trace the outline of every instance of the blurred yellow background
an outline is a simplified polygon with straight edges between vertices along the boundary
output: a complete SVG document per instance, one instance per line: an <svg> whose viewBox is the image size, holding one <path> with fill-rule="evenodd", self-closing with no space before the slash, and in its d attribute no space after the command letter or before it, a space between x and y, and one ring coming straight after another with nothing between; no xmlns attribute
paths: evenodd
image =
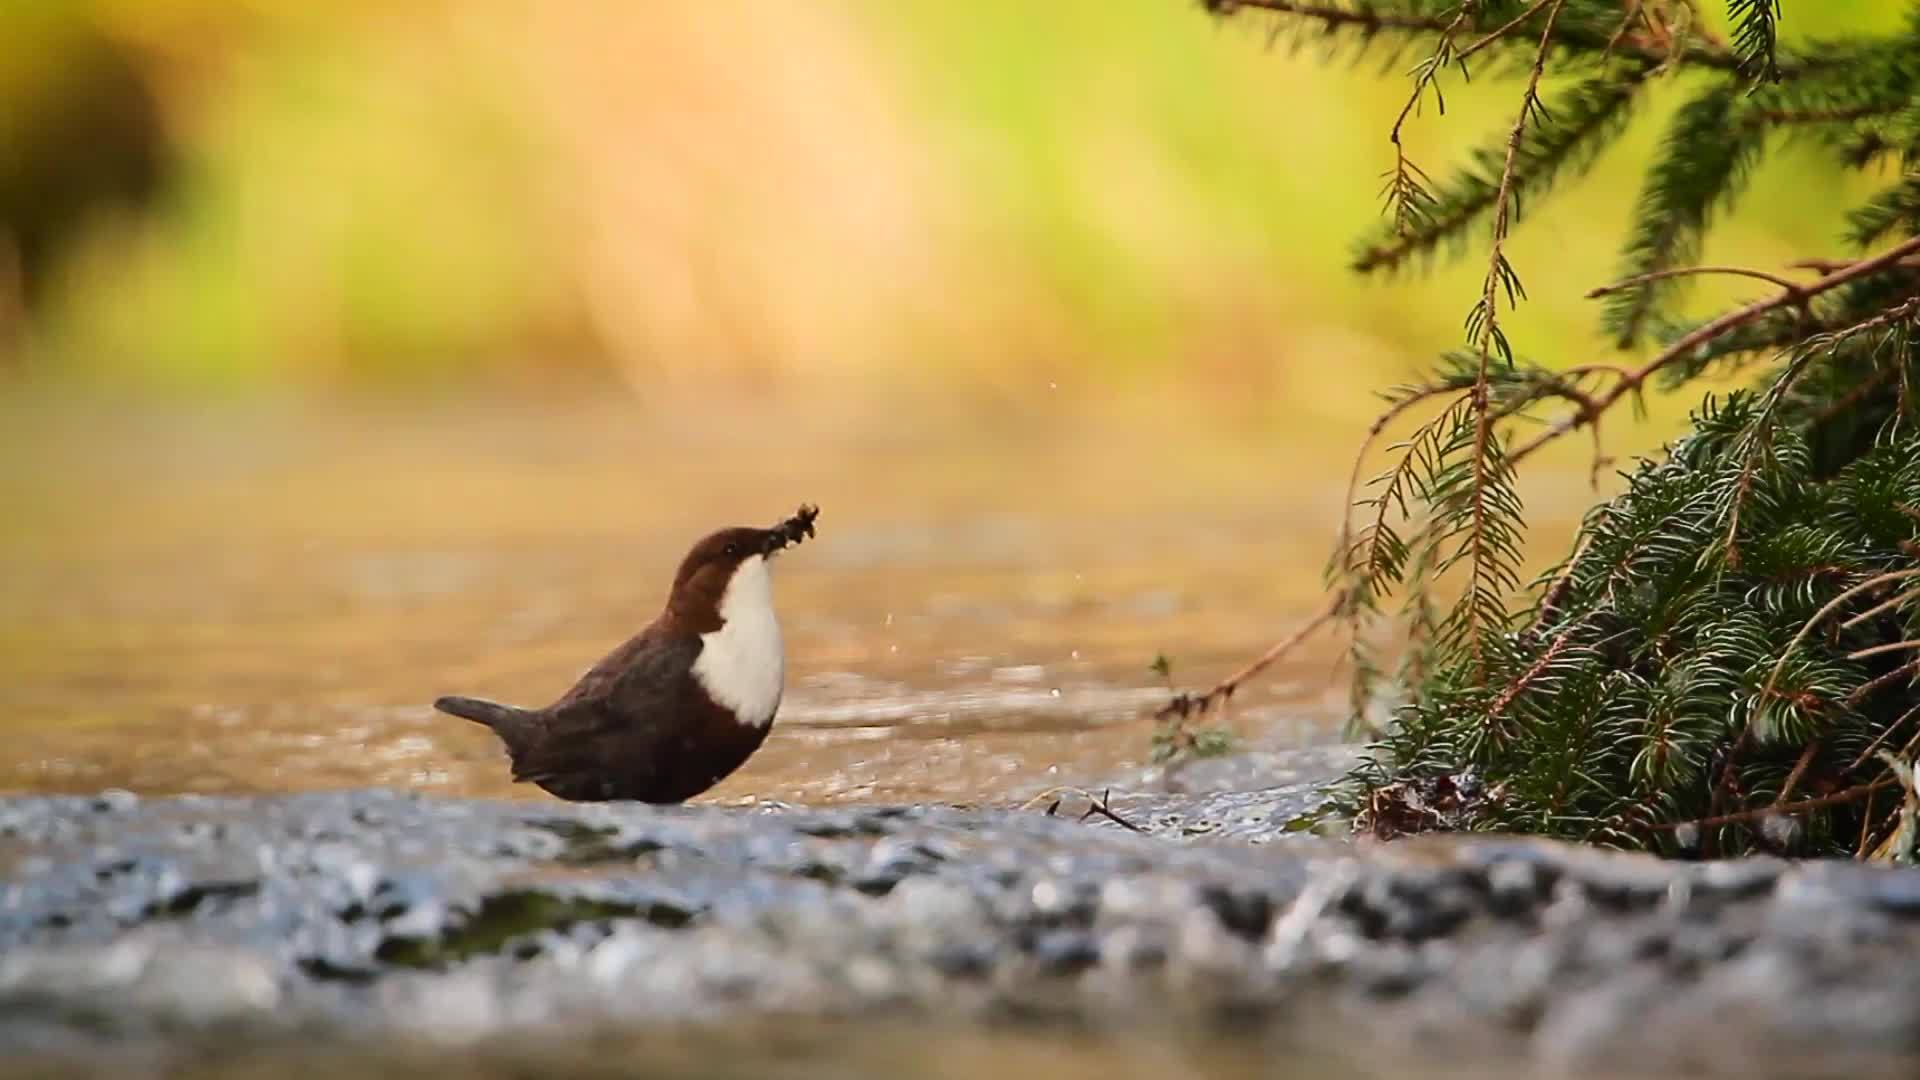
<svg viewBox="0 0 1920 1080"><path fill-rule="evenodd" d="M1484 267L1475 257L1391 282L1348 273L1349 244L1372 225L1409 56L1272 35L1257 15L1217 23L1189 0L416 0L24 0L0 6L0 506L0 729L14 732L0 787L224 790L376 781L504 793L496 749L420 705L443 691L542 701L647 616L686 542L720 523L774 521L803 498L823 504L821 543L794 556L786 601L797 684L773 744L726 790L822 799L1024 790L1063 765L1101 776L1147 746L1135 716L1154 652L1173 654L1182 684L1216 679L1313 607L1346 476L1379 390L1455 344ZM1533 297L1506 324L1520 352L1553 365L1592 362L1604 349L1585 289L1608 279L1646 155L1688 80L1658 85L1630 134L1584 181L1531 210L1507 249ZM1837 249L1843 211L1870 183L1834 177L1811 144L1777 146L1708 259L1770 267ZM1408 129L1412 156L1438 178L1509 124L1517 87L1493 77L1447 84L1448 115L1424 114ZM1531 463L1524 485L1546 555L1591 500L1582 445ZM1339 689L1321 654L1248 701L1337 731ZM1788 37L1891 24L1902 2L1787 2ZM1613 452L1657 445L1692 399L1609 437ZM1735 279L1701 283L1700 307L1752 290Z"/></svg>

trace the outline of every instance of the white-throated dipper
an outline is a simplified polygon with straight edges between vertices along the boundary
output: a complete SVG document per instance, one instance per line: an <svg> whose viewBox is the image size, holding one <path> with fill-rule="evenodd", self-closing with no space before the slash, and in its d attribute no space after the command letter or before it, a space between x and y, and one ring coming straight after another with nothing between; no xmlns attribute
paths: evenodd
<svg viewBox="0 0 1920 1080"><path fill-rule="evenodd" d="M559 798L577 801L634 800L664 804L679 803L709 789L744 763L766 738L782 696L785 652L771 594L768 559L813 534L818 507L803 504L795 515L769 529L735 527L714 532L695 544L680 564L664 609L646 628L598 662L556 702L542 709L525 709L467 697L440 697L434 704L437 710L486 725L500 737L511 757L513 780L533 783Z"/></svg>

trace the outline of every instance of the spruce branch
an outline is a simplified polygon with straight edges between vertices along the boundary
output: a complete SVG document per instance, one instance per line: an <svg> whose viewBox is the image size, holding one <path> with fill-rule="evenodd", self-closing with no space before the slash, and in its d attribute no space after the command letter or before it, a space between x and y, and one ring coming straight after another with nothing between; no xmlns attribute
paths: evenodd
<svg viewBox="0 0 1920 1080"><path fill-rule="evenodd" d="M1534 831L1608 844L1694 849L1710 857L1753 848L1889 856L1910 850L1920 825L1909 760L1920 737L1910 690L1920 679L1920 507L1920 193L1920 17L1898 33L1780 48L1777 0L1735 2L1731 45L1697 22L1696 0L1212 0L1212 10L1248 8L1348 37L1420 41L1428 51L1390 133L1397 161L1384 179L1388 218L1354 257L1357 268L1394 270L1483 234L1485 270L1465 324L1465 347L1445 354L1434 377L1392 393L1354 458L1323 617L1351 629L1354 719L1368 715L1383 671L1374 642L1390 595L1407 642L1395 675L1407 693L1353 778L1362 820L1383 835L1436 827ZM1526 292L1506 247L1524 206L1590 165L1622 129L1654 78L1683 69L1707 69L1671 122L1642 184L1618 281L1592 290L1620 342L1656 336L1661 345L1641 361L1548 366L1519 357L1503 323ZM1521 588L1522 520L1513 472L1528 455L1572 430L1591 428L1598 476L1602 422L1622 400L1767 360L1766 379L1750 391L1707 397L1684 438L1622 473L1626 489L1586 516L1567 560ZM1891 184L1851 215L1851 239L1880 253L1808 266L1813 277L1702 262L1697 253L1775 133L1820 140L1850 167L1901 162ZM1517 114L1494 141L1438 183L1407 159L1399 136L1448 71L1478 61L1524 86ZM1696 321L1680 319L1669 300L1705 274L1764 282L1767 295ZM1363 492L1362 472L1388 428L1426 404L1435 406ZM1878 753L1910 793L1890 814L1886 778L1859 775ZM1547 67L1576 79L1543 96Z"/></svg>
<svg viewBox="0 0 1920 1080"><path fill-rule="evenodd" d="M1632 60L1644 66L1681 65L1731 72L1741 70L1742 56L1703 32L1675 33L1663 28L1633 31L1633 19L1584 18L1571 22L1556 39L1556 47L1576 57ZM1414 37L1446 33L1454 19L1444 13L1422 10L1416 5L1389 5L1374 0L1348 0L1342 3L1331 0L1199 0L1204 8L1217 16L1229 16L1245 9L1317 25L1330 32L1350 31L1369 38L1389 34ZM1780 58L1777 65L1783 75L1792 75L1805 66L1793 59ZM1496 47L1508 39L1501 36L1482 48Z"/></svg>
<svg viewBox="0 0 1920 1080"><path fill-rule="evenodd" d="M1441 448L1437 445L1438 419L1426 424L1400 448L1407 451L1390 471L1375 480L1380 492L1366 501L1358 498L1361 471L1372 445L1395 420L1423 401L1469 388L1472 384L1457 378L1405 389L1372 424L1353 460L1343 501L1344 513L1334 552L1334 564L1340 568L1339 581L1359 601L1370 601L1377 596L1382 582L1396 582L1406 550L1385 519L1396 507L1404 517L1416 467L1437 458ZM1364 506L1374 511L1374 520L1355 537L1351 509Z"/></svg>
<svg viewBox="0 0 1920 1080"><path fill-rule="evenodd" d="M1742 105L1736 88L1722 83L1684 104L1675 116L1637 199L1633 224L1624 255L1624 276L1642 279L1637 287L1609 294L1604 321L1621 349L1636 345L1649 321L1661 313L1661 304L1673 295L1673 279L1654 276L1656 272L1691 262L1717 210L1734 202L1763 147L1764 131L1739 122Z"/></svg>
<svg viewBox="0 0 1920 1080"><path fill-rule="evenodd" d="M1781 308L1801 304L1807 300L1898 265L1911 256L1920 255L1920 236L1916 236L1879 254L1850 263L1816 280L1729 312L1685 334L1646 363L1633 370L1596 398L1597 412L1577 412L1569 414L1511 452L1511 459L1517 463L1556 439L1587 424L1631 392L1638 391L1647 379L1673 363L1687 357L1696 349Z"/></svg>
<svg viewBox="0 0 1920 1080"><path fill-rule="evenodd" d="M1494 501L1518 503L1507 484L1512 476L1492 442L1493 419L1489 399L1489 365L1492 352L1499 351L1507 368L1513 367L1513 353L1498 323L1498 292L1504 287L1510 307L1517 292L1525 293L1503 251L1510 225L1515 165L1528 121L1546 122L1537 94L1555 24L1566 0L1552 0L1522 102L1508 140L1505 160L1494 202L1489 262L1478 314L1478 369L1472 396L1475 425L1472 465L1469 602L1463 606L1468 618L1465 628L1478 672L1484 681L1485 667L1480 636L1486 629L1481 597L1504 589L1503 546L1495 536L1490 518ZM1469 316L1469 335L1475 334L1475 317ZM1490 490L1495 482L1503 485L1503 491Z"/></svg>
<svg viewBox="0 0 1920 1080"><path fill-rule="evenodd" d="M1499 41L1522 24L1532 18L1551 4L1554 8L1553 17L1558 15L1559 8L1563 6L1560 0L1535 0L1530 5L1505 23L1490 31L1461 51L1458 56L1459 61L1463 62L1489 46Z"/></svg>
<svg viewBox="0 0 1920 1080"><path fill-rule="evenodd" d="M1780 78L1777 56L1777 24L1781 15L1779 0L1727 0L1728 13L1734 23L1733 46L1740 58L1742 73L1757 82L1777 82Z"/></svg>
<svg viewBox="0 0 1920 1080"><path fill-rule="evenodd" d="M1389 140L1394 150L1395 160L1386 189L1387 210L1397 232L1404 233L1413 229L1416 223L1430 219L1434 200L1426 184L1426 174L1408 158L1402 135L1403 129L1410 116L1420 108L1431 88L1439 110L1444 116L1445 100L1437 82L1440 73L1459 59L1455 51L1455 37L1471 18L1479 0L1462 0L1453 17L1440 30L1432 53L1413 68L1412 75L1413 85L1389 132Z"/></svg>
<svg viewBox="0 0 1920 1080"><path fill-rule="evenodd" d="M1769 388L1752 423L1741 435L1738 451L1741 466L1737 482L1731 488L1722 542L1717 553L1723 555L1729 567L1738 569L1740 552L1738 539L1741 511L1752 490L1761 455L1769 451L1771 426L1780 405L1813 358L1822 354L1831 355L1851 339L1874 330L1907 321L1920 311L1920 298L1915 298L1836 331L1811 336L1793 352L1791 360ZM1799 286L1786 281L1786 289L1797 293ZM1702 558L1717 554L1711 548Z"/></svg>
<svg viewBox="0 0 1920 1080"><path fill-rule="evenodd" d="M1920 168L1903 176L1900 182L1850 214L1848 240L1857 247L1868 247L1896 230L1920 234Z"/></svg>
<svg viewBox="0 0 1920 1080"><path fill-rule="evenodd" d="M1202 6L1214 15L1231 15L1242 9L1254 9L1311 20L1333 28L1354 27L1371 34L1387 30L1439 32L1449 27L1450 21L1438 16L1384 10L1368 4L1354 3L1349 6L1326 2L1293 2L1289 0L1201 0Z"/></svg>
<svg viewBox="0 0 1920 1080"><path fill-rule="evenodd" d="M1626 0L1623 14L1617 27L1607 40L1602 52L1602 59L1611 58L1615 50L1625 38L1635 22L1647 18L1644 9L1644 0Z"/></svg>

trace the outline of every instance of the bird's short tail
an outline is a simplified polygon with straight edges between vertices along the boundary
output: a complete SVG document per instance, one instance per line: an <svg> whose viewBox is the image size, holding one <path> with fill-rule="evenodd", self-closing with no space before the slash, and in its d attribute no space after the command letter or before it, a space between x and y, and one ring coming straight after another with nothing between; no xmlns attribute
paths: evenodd
<svg viewBox="0 0 1920 1080"><path fill-rule="evenodd" d="M458 696L443 696L434 701L434 708L439 711L488 726L511 748L517 750L531 714L526 710L480 699Z"/></svg>

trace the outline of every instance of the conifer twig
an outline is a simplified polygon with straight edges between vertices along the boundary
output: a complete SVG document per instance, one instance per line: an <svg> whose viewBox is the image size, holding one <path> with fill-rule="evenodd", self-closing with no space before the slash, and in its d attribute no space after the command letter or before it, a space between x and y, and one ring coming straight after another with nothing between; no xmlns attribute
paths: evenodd
<svg viewBox="0 0 1920 1080"><path fill-rule="evenodd" d="M1489 32L1460 52L1457 59L1463 61L1487 46L1502 38L1515 28L1531 18L1556 0L1536 0L1530 6L1504 24Z"/></svg>
<svg viewBox="0 0 1920 1080"><path fill-rule="evenodd" d="M1334 30L1348 29L1367 36L1389 31L1411 34L1445 32L1451 23L1445 14L1426 15L1336 4L1322 0L1202 0L1210 10L1220 13L1242 8L1301 18ZM1561 41L1567 48L1590 53L1621 56L1651 64L1680 62L1723 70L1738 70L1743 60L1698 26L1680 56L1673 54L1672 40L1648 40L1627 32L1612 33L1578 30ZM1795 66L1782 59L1781 71L1793 70Z"/></svg>
<svg viewBox="0 0 1920 1080"><path fill-rule="evenodd" d="M1510 225L1515 166L1529 116L1540 111L1538 90L1556 22L1566 0L1552 0L1517 116L1507 141L1505 158L1493 205L1494 216L1488 268L1484 281L1478 321L1479 364L1471 402L1476 419L1472 457L1471 520L1468 544L1472 553L1469 590L1477 590L1494 555L1488 550L1487 521L1489 491L1488 460L1493 421L1489 405L1489 366L1493 349L1499 348L1509 366L1514 360L1498 321L1498 292L1504 284L1511 305L1519 280L1503 252ZM1483 678L1485 665L1477 617L1478 604L1469 599L1468 643ZM1468 322L1471 334L1476 320L1470 315Z"/></svg>
<svg viewBox="0 0 1920 1080"><path fill-rule="evenodd" d="M1452 19L1439 29L1439 40L1430 56L1414 68L1413 87L1389 131L1389 140L1394 149L1395 163L1385 190L1396 233L1406 234L1416 218L1424 218L1432 197L1427 185L1424 171L1407 156L1401 133L1409 118L1424 99L1427 88L1434 87L1438 96L1437 80L1440 72L1456 59L1453 50L1453 42L1460 29L1474 13L1478 0L1462 0ZM1444 98L1440 97L1439 106L1444 114Z"/></svg>
<svg viewBox="0 0 1920 1080"><path fill-rule="evenodd" d="M1333 27L1351 26L1370 32L1390 29L1416 31L1444 31L1449 24L1444 17L1344 7L1326 2L1293 2L1289 0L1210 0L1208 6L1215 9L1249 8L1285 15L1294 15Z"/></svg>
<svg viewBox="0 0 1920 1080"><path fill-rule="evenodd" d="M1807 270L1822 273L1831 273L1853 265L1853 261L1849 260L1826 258L1805 258L1787 264L1790 268ZM1900 268L1920 270L1920 261L1903 259L1896 264Z"/></svg>
<svg viewBox="0 0 1920 1080"><path fill-rule="evenodd" d="M1637 275L1620 281L1590 289L1584 296L1588 299L1597 299L1646 283L1671 278L1696 275L1713 274L1741 276L1767 281L1790 291L1797 291L1802 287L1799 283L1769 272L1737 266L1699 265L1695 266L1667 268Z"/></svg>
<svg viewBox="0 0 1920 1080"><path fill-rule="evenodd" d="M1624 15L1602 50L1603 59L1611 57L1636 19L1643 16L1643 0L1628 0Z"/></svg>
<svg viewBox="0 0 1920 1080"><path fill-rule="evenodd" d="M1344 515L1338 539L1338 554L1343 557L1350 545L1353 534L1351 508L1356 505L1362 469L1368 452L1387 426L1414 406L1425 400L1460 390L1457 386L1442 383L1422 386L1407 394L1374 420L1364 437L1351 467L1343 505L1349 511Z"/></svg>
<svg viewBox="0 0 1920 1080"><path fill-rule="evenodd" d="M1506 686L1487 708L1488 720L1497 720L1514 699L1524 693L1528 686L1550 667L1571 639L1580 624L1576 622L1557 635L1542 654L1528 669Z"/></svg>
<svg viewBox="0 0 1920 1080"><path fill-rule="evenodd" d="M1597 398L1595 411L1580 410L1564 416L1530 440L1510 451L1509 460L1516 463L1554 440L1595 420L1630 392L1637 390L1646 380L1670 364L1692 353L1695 349L1780 308L1794 305L1895 265L1920 252L1920 236L1916 236L1877 255L1850 263L1829 273L1815 281L1733 310L1687 333L1644 364L1630 372Z"/></svg>
<svg viewBox="0 0 1920 1080"><path fill-rule="evenodd" d="M1780 674L1799 645L1817 624L1834 611L1856 596L1884 584L1920 575L1920 567L1876 575L1844 591L1823 606L1804 623L1773 666L1759 697L1764 700L1772 697Z"/></svg>

